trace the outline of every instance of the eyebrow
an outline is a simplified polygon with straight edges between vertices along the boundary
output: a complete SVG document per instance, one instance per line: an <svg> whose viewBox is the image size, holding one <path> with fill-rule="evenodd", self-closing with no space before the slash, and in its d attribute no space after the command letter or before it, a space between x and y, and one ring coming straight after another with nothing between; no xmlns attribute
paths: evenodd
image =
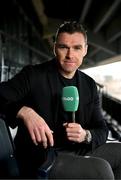
<svg viewBox="0 0 121 180"><path fill-rule="evenodd" d="M62 47L71 48L67 45L62 43L63 44L59 43L56 43L58 47ZM71 47L75 48L73 47L78 47L82 48L82 45L80 44L78 44Z"/></svg>

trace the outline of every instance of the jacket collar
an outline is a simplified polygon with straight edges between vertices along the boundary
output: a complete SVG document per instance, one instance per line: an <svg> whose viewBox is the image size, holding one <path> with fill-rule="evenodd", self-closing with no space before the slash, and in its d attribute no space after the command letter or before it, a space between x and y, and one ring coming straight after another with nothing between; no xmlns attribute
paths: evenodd
<svg viewBox="0 0 121 180"><path fill-rule="evenodd" d="M54 115L53 120L56 121L57 121L58 110L59 106L59 101L58 92L60 91L59 84L59 80L57 66L56 59L53 59L51 64L48 68L48 75L47 73L48 78L48 82L49 84L52 97L52 101L53 109L54 113L53 113Z"/></svg>

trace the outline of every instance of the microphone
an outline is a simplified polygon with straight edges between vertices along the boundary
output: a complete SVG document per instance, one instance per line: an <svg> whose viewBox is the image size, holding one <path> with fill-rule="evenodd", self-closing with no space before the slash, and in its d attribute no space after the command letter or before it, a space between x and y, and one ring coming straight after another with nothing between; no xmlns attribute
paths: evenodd
<svg viewBox="0 0 121 180"><path fill-rule="evenodd" d="M79 95L78 90L76 86L67 86L63 88L62 93L62 103L65 111L70 112L72 112L72 121L75 122L75 111L77 111L79 103Z"/></svg>

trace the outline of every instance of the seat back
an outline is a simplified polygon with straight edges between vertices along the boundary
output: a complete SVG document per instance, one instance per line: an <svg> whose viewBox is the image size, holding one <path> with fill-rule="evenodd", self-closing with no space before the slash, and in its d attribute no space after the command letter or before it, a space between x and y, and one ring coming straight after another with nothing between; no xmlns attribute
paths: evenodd
<svg viewBox="0 0 121 180"><path fill-rule="evenodd" d="M14 148L12 139L9 129L3 119L0 118L0 179L3 178L15 178L19 177L19 170L15 156Z"/></svg>

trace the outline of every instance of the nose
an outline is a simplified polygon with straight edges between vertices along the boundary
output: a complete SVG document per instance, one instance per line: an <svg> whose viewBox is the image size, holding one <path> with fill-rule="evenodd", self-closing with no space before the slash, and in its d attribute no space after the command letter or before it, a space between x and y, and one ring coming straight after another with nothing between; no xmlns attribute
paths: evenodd
<svg viewBox="0 0 121 180"><path fill-rule="evenodd" d="M68 48L66 56L67 58L71 58L73 56L73 52L71 48Z"/></svg>

